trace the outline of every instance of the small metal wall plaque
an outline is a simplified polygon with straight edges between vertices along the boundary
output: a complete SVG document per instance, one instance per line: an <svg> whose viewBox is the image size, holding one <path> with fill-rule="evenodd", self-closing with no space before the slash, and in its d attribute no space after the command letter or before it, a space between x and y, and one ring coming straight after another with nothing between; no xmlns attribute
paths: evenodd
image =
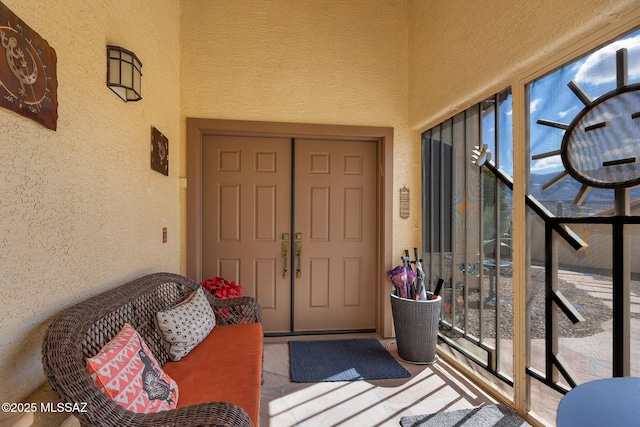
<svg viewBox="0 0 640 427"><path fill-rule="evenodd" d="M168 176L169 175L168 154L168 139L159 130L152 126L151 133L151 168L156 171Z"/></svg>
<svg viewBox="0 0 640 427"><path fill-rule="evenodd" d="M400 189L399 200L399 212L400 218L405 219L409 218L410 214L410 190L406 186L402 186L404 187Z"/></svg>

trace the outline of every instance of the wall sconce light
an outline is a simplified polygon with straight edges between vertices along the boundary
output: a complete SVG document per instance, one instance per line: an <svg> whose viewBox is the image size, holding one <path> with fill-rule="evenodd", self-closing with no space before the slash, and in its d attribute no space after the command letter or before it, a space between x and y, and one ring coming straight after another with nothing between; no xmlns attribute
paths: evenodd
<svg viewBox="0 0 640 427"><path fill-rule="evenodd" d="M122 99L126 102L142 100L141 91L141 70L142 64L136 55L132 52L121 47L109 45L107 47L107 86Z"/></svg>

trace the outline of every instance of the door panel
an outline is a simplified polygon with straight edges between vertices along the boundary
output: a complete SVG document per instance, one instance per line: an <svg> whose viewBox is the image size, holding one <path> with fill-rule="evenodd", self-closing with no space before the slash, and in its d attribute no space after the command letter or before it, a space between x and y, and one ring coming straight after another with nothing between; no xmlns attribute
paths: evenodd
<svg viewBox="0 0 640 427"><path fill-rule="evenodd" d="M244 295L255 297L262 306L265 331L273 332L290 332L291 290L289 273L283 277L284 262L282 254L282 233L289 233L291 228L291 140L286 138L267 138L224 136L202 136L202 172L202 271L205 278L220 276L228 280L234 280L244 287Z"/></svg>
<svg viewBox="0 0 640 427"><path fill-rule="evenodd" d="M294 281L294 330L299 331L362 329L375 329L375 292L376 204L376 144L371 142L306 140L297 139L295 143L295 210L294 224L295 232L301 234L302 254L298 267L302 272Z"/></svg>
<svg viewBox="0 0 640 427"><path fill-rule="evenodd" d="M231 136L203 136L202 151L202 265L203 277L221 276L241 284L245 294L257 298L263 309L264 330L268 333L368 329L375 329L376 173L376 144L372 142L309 140ZM288 240L283 241L283 234L288 234ZM292 219L292 198L295 203ZM292 182L296 193L292 196ZM293 164L292 150L296 152Z"/></svg>

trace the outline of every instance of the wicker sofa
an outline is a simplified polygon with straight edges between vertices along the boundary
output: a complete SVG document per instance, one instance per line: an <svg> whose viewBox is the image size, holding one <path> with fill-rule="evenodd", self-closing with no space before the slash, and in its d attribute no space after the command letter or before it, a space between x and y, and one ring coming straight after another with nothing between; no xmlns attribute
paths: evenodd
<svg viewBox="0 0 640 427"><path fill-rule="evenodd" d="M75 305L65 311L55 319L46 332L42 348L42 357L45 374L51 386L62 402L82 404L83 411L74 414L83 425L108 426L187 426L191 425L240 426L258 425L260 390L262 375L262 315L260 305L252 298L217 299L205 293L215 313L218 324L194 350L177 363L171 361L154 322L155 312L174 306L199 287L198 283L179 275L167 273L155 273L137 279ZM86 359L93 356L120 331L125 323L132 325L143 338L160 365L177 382L180 392L177 409L146 414L131 412L115 403L94 382L86 370Z"/></svg>

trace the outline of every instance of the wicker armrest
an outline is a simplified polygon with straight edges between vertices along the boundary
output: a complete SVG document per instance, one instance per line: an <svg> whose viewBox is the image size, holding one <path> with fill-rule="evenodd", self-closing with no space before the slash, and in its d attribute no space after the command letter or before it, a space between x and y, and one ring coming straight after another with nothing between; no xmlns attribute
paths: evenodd
<svg viewBox="0 0 640 427"><path fill-rule="evenodd" d="M159 426L214 426L237 427L253 427L250 417L242 408L227 402L210 402L156 413L142 414L114 408L111 412L105 413L105 417L101 418L103 425L118 426L154 427Z"/></svg>
<svg viewBox="0 0 640 427"><path fill-rule="evenodd" d="M246 323L257 323L262 321L262 310L260 305L253 297L242 297L226 299L210 298L210 302L220 326Z"/></svg>
<svg viewBox="0 0 640 427"><path fill-rule="evenodd" d="M143 427L172 426L178 427L199 426L252 427L254 426L248 414L239 406L226 402L213 402L198 404L171 410L145 414L129 411L118 405L108 397L105 392L88 398L87 405L81 404L81 413L73 413L80 421L81 425L126 427L130 426Z"/></svg>

